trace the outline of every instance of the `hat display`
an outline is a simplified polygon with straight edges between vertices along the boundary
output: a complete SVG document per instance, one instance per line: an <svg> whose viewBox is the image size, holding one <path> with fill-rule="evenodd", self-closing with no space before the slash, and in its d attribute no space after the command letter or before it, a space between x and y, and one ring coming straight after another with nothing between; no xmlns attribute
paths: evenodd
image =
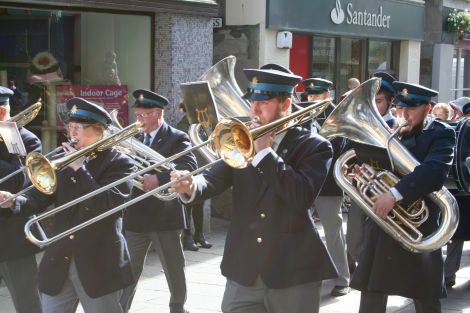
<svg viewBox="0 0 470 313"><path fill-rule="evenodd" d="M274 97L284 95L289 96L293 93L295 85L301 80L300 76L276 69L245 69L244 73L248 81L247 91L243 98L259 101L268 100Z"/></svg>
<svg viewBox="0 0 470 313"><path fill-rule="evenodd" d="M112 122L111 118L109 114L105 109L98 105L82 98L75 97L67 101L66 105L67 109L67 114L68 118L67 122L76 122L86 124L91 124L98 123L106 127Z"/></svg>
<svg viewBox="0 0 470 313"><path fill-rule="evenodd" d="M13 97L14 92L10 89L6 87L0 86L0 105L5 105L9 104L9 100L12 95Z"/></svg>
<svg viewBox="0 0 470 313"><path fill-rule="evenodd" d="M397 91L397 93L395 97L397 101L396 105L400 106L411 107L415 107L419 106L423 104L427 104L431 102L431 98L437 96L438 92L434 90L428 88L417 84L395 81L393 84Z"/></svg>
<svg viewBox="0 0 470 313"><path fill-rule="evenodd" d="M133 107L136 108L136 107L141 108L159 108L163 109L169 103L168 99L154 92L144 89L138 89L133 92L133 96L136 100Z"/></svg>
<svg viewBox="0 0 470 313"><path fill-rule="evenodd" d="M305 89L305 94L321 94L326 92L329 91L329 90L333 83L330 81L325 79L319 78L310 78L305 80L301 83L304 85Z"/></svg>
<svg viewBox="0 0 470 313"><path fill-rule="evenodd" d="M384 89L390 92L394 95L395 95L396 91L395 86L394 88L393 82L396 81L396 78L386 72L385 72L380 71L373 74L373 77L381 78L381 85L380 89Z"/></svg>

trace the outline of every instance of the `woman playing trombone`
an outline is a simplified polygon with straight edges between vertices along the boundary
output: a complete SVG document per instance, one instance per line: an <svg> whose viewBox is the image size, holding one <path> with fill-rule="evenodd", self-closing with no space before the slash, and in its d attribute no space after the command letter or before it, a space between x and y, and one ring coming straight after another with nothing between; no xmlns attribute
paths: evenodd
<svg viewBox="0 0 470 313"><path fill-rule="evenodd" d="M48 246L39 266L39 289L42 294L43 313L62 313L75 312L79 300L86 312L123 312L119 302L119 290L132 283L133 279L126 242L122 234L122 214L114 214L87 228L79 231ZM51 204L58 206L90 192L102 186L131 174L133 170L133 161L119 151L112 148L95 152L92 159L83 157L71 163L64 169L58 173L58 188L52 195L46 195L34 190L16 198L15 202L7 204L15 214L28 215L45 209ZM73 146L67 142L62 145L67 152L73 152L97 142L104 136L105 130L111 122L109 114L99 106L80 98L73 98L66 103L68 113L67 128L69 137L76 142ZM128 182L84 201L56 215L53 229L54 233L58 233L93 217L125 201L130 193L132 183ZM0 192L0 198L4 199L10 195L6 192Z"/></svg>

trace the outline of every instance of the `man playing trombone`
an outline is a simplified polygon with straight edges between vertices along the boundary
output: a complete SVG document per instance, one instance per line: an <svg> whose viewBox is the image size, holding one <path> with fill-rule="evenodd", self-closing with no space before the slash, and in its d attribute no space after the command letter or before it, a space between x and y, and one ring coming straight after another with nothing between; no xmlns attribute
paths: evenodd
<svg viewBox="0 0 470 313"><path fill-rule="evenodd" d="M74 313L80 300L85 312L120 313L122 309L119 302L120 290L133 282L133 277L127 247L122 231L122 215L118 213L47 246L39 267L39 289L42 294L42 308L44 313ZM89 193L102 186L128 176L133 172L134 164L130 158L113 148L101 149L97 148L92 157L82 157L72 162L57 174L58 184L57 190L50 195L43 194L36 189L17 197L15 201L7 204L15 214L27 216L45 209L50 205L58 206ZM66 152L71 153L96 143L104 137L106 129L111 122L111 117L102 107L80 98L73 98L66 103L68 116L66 123L69 137L74 144L62 143ZM125 201L131 192L131 183L127 182L72 206L69 210L58 213L55 217L53 230L56 234L92 218ZM6 199L10 194L2 191L0 198Z"/></svg>
<svg viewBox="0 0 470 313"><path fill-rule="evenodd" d="M203 201L233 186L233 203L232 222L227 235L221 269L227 280L222 306L223 312L283 312L298 313L319 311L321 280L336 278L336 271L310 217L310 208L321 188L331 163L332 149L328 141L304 128L296 127L277 135L271 133L254 140L255 155L251 164L242 169L235 169L220 161L201 175L177 183L172 190L179 192L182 198L191 202ZM290 114L294 87L300 81L300 77L283 71L271 69L247 69L243 70L249 82L246 96L251 102L250 116L254 127L270 123ZM185 171L173 171L171 179L179 179Z"/></svg>
<svg viewBox="0 0 470 313"><path fill-rule="evenodd" d="M160 200L155 197L150 197L129 207L125 214L125 236L127 240L134 274L139 278L142 272L146 255L152 243L160 258L168 284L171 295L170 302L170 313L182 313L187 312L184 307L187 293L185 271L185 261L180 238L182 231L185 227L184 210L180 202L176 199L165 201ZM135 99L134 112L138 121L142 123L143 137L143 143L163 156L168 157L191 147L190 140L186 134L166 124L164 120L164 109L168 104L168 99L153 92L146 90L137 90L132 93ZM163 170L144 175L142 183L144 191L149 191L168 182L170 178L169 170ZM175 166L184 170L194 170L197 166L196 159L191 152L175 161ZM137 282L124 290L121 300L125 312L129 311L137 286ZM133 192L136 197L143 193L135 188Z"/></svg>
<svg viewBox="0 0 470 313"><path fill-rule="evenodd" d="M32 313L41 312L41 308L39 294L37 287L37 265L35 255L40 249L25 239L23 228L28 217L14 215L11 211L0 210L0 274L3 278L10 292L17 313ZM3 139L0 143L0 178L18 170L23 167L20 157L9 153ZM5 190L9 192L15 193L21 190L29 182L25 172L20 172L0 184L0 190ZM41 142L35 135L23 127L19 129L20 134L27 152L41 152ZM10 108L9 99L14 93L8 88L0 86L0 121L8 121L10 118Z"/></svg>

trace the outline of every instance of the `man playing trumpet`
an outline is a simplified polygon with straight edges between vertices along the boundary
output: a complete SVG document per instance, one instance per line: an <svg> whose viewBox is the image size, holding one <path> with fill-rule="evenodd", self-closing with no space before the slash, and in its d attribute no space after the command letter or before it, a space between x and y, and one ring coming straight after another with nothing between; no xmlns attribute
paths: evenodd
<svg viewBox="0 0 470 313"><path fill-rule="evenodd" d="M336 271L311 219L310 208L321 188L331 163L332 149L328 141L318 135L300 127L294 127L284 133L264 135L254 141L255 156L248 168L236 169L220 162L202 174L177 183L171 190L179 192L182 198L191 203L203 201L233 186L233 203L232 222L227 235L221 269L227 280L222 306L222 312L319 312L321 281L336 277ZM246 96L251 102L250 116L254 127L268 124L290 114L294 86L300 81L300 77L283 71L271 69L247 69L243 70L249 82ZM187 171L175 171L171 173L172 179L180 178Z"/></svg>

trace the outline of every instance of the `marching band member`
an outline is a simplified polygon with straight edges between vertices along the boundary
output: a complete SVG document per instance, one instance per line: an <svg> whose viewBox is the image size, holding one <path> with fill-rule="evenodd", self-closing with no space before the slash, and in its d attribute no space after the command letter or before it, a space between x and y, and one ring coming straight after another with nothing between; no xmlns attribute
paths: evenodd
<svg viewBox="0 0 470 313"><path fill-rule="evenodd" d="M41 308L39 294L37 287L37 266L35 255L40 250L25 238L23 230L27 217L14 215L11 211L2 210L0 213L0 275L4 280L10 292L17 313L41 313ZM0 178L6 176L22 167L21 161L19 157L9 153L3 139L0 143ZM0 184L0 190L5 190L12 193L16 193L23 189L28 182L27 175L23 172L17 174ZM14 92L8 88L0 86L0 121L6 121L10 119L10 107L9 98L14 95ZM19 131L25 147L28 153L34 151L41 152L41 142L34 134L24 128L20 128Z"/></svg>
<svg viewBox="0 0 470 313"><path fill-rule="evenodd" d="M346 241L342 226L343 220L342 216L341 205L343 198L343 192L337 185L333 176L333 168L336 160L344 149L346 142L344 138L337 137L331 140L334 152L332 164L329 170L327 178L315 203L316 209L324 230L325 234L327 248L338 271L338 278L335 279L335 285L331 291L331 295L336 297L348 294L350 290L349 286L350 276L347 259L346 245ZM317 78L311 78L303 81L308 101L313 101L324 100L330 98L330 89L332 82L325 79Z"/></svg>
<svg viewBox="0 0 470 313"><path fill-rule="evenodd" d="M381 82L380 87L378 91L375 96L375 103L378 110L383 119L391 129L396 126L396 122L395 118L391 115L390 111L395 96L396 90L392 83L397 80L391 75L385 72L375 72L373 77L381 78Z"/></svg>
<svg viewBox="0 0 470 313"><path fill-rule="evenodd" d="M350 286L361 291L360 313L385 312L388 295L397 295L413 299L417 313L428 313L441 312L440 299L446 296L443 272L443 262L441 249L432 252L414 253L405 249L381 229L372 219L368 219L365 225L363 249L359 259L359 263ZM387 192L374 197L373 209L378 216L385 219L397 201L408 205L434 191L441 189L447 176L452 161L455 142L455 133L450 127L438 121L426 119L431 107L431 98L437 95L437 92L419 85L395 81L393 84L397 90L397 117L407 122L407 126L403 127L399 134L401 142L420 163L411 173L402 177L396 185ZM425 200L429 209L429 216L426 222L418 228L425 236L438 226L439 212L434 203Z"/></svg>
<svg viewBox="0 0 470 313"><path fill-rule="evenodd" d="M359 255L362 248L363 240L363 232L365 220L367 216L354 202L349 206L347 225L346 241L347 245L349 268L351 275L357 267L356 263L359 259ZM396 92L393 82L397 80L392 76L385 72L375 72L373 77L381 78L380 88L379 89L375 96L375 102L378 112L391 130L396 126L396 119L391 115L390 111ZM351 145L348 142L346 150Z"/></svg>
<svg viewBox="0 0 470 313"><path fill-rule="evenodd" d="M151 244L156 249L161 261L171 294L170 303L170 313L176 313L187 312L184 307L187 293L185 273L185 261L180 238L182 230L185 226L184 213L182 205L177 199L169 201L162 201L154 197L150 197L129 207L125 213L125 236L128 243L133 271L137 278L141 275L147 253ZM166 158L191 147L191 142L186 134L170 126L164 122L164 108L169 104L167 99L151 91L145 90L137 90L132 93L135 99L134 112L138 121L142 123L144 133L143 142ZM144 175L143 180L144 191L148 191L168 182L170 178L169 170ZM196 159L192 153L188 153L175 161L176 167L180 169L194 170L197 166ZM129 311L137 286L137 282L124 290L121 300L125 312ZM137 196L143 193L135 188L133 192Z"/></svg>
<svg viewBox="0 0 470 313"><path fill-rule="evenodd" d="M310 208L321 188L331 162L332 150L328 141L304 128L296 127L278 135L268 134L254 141L255 156L250 165L243 169L234 169L221 161L202 174L177 183L172 190L179 192L184 199L199 202L222 192L233 186L233 203L232 222L227 234L221 269L227 280L222 306L222 312L287 312L294 313L319 311L321 280L337 277L334 266L311 218ZM245 69L244 72L249 82L246 96L251 102L250 115L255 127L268 124L290 113L294 86L300 81L300 77L283 71L268 69ZM173 171L172 180L180 177L186 171Z"/></svg>
<svg viewBox="0 0 470 313"><path fill-rule="evenodd" d="M122 233L122 218L119 212L48 246L39 265L39 289L42 294L42 308L44 313L64 313L75 312L79 300L85 312L122 312L119 300L120 290L133 282L133 277L126 242ZM18 198L13 203L7 204L15 214L30 215L46 208L52 204L59 206L132 173L134 165L131 159L114 148L96 152L93 158L80 158L58 173L58 188L52 195L45 195L34 189ZM80 98L72 98L66 104L69 118L66 125L68 136L76 142L73 146L68 143L62 143L66 152L72 152L90 145L103 138L106 128L112 122L109 114L99 106ZM96 216L125 201L130 193L132 183L126 183L88 199L58 214L55 219L53 230L55 234ZM3 200L10 194L2 191L0 196Z"/></svg>

